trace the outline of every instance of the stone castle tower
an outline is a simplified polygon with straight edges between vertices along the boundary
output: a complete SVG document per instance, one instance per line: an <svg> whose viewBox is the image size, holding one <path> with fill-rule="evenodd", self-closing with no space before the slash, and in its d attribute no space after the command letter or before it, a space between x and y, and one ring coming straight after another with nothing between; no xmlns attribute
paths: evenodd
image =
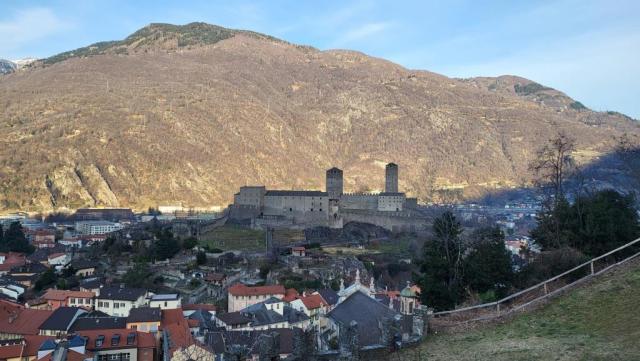
<svg viewBox="0 0 640 361"><path fill-rule="evenodd" d="M398 166L394 163L390 163L386 165L385 172L385 192L390 193L398 193Z"/></svg>
<svg viewBox="0 0 640 361"><path fill-rule="evenodd" d="M339 199L343 192L343 171L338 168L334 167L326 171L326 192L328 193L329 199Z"/></svg>

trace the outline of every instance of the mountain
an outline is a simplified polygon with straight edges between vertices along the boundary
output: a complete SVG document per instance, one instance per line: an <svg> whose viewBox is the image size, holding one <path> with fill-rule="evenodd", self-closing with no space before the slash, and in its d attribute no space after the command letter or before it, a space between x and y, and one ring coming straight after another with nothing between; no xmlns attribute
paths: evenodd
<svg viewBox="0 0 640 361"><path fill-rule="evenodd" d="M8 60L0 59L0 74L8 74L13 72L16 70L17 66L14 62Z"/></svg>
<svg viewBox="0 0 640 361"><path fill-rule="evenodd" d="M19 59L11 61L16 65L17 70L19 70L28 66L32 63L36 62L39 59L31 58L22 58L24 59Z"/></svg>
<svg viewBox="0 0 640 361"><path fill-rule="evenodd" d="M423 200L480 196L490 190L507 189L531 183L528 165L539 146L562 130L577 138L579 162L592 163L609 153L624 134L634 144L640 144L640 128L638 122L616 112L593 112L560 92L519 77L452 79L432 72L406 69L389 61L346 50L321 51L248 31L232 30L201 23L183 25L151 24L121 41L100 43L34 62L23 71L0 77L0 133L0 209L50 210L91 205L146 207L179 202L190 206L227 205L240 185L263 184L270 188L324 188L324 170L336 165L345 171L345 187L347 191L381 190L385 163L392 161L400 165L400 187Z"/></svg>

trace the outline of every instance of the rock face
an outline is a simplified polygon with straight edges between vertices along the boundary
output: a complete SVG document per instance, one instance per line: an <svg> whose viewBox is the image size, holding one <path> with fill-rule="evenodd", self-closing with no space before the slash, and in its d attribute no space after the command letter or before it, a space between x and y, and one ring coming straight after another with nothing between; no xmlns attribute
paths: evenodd
<svg viewBox="0 0 640 361"><path fill-rule="evenodd" d="M115 205L139 208L177 202L192 206L227 205L240 185L258 184L287 189L324 189L324 171L335 165L344 170L344 191L383 190L385 163L392 162L399 164L399 188L424 200L435 199L452 190L465 197L475 197L490 189L527 185L530 180L528 165L538 146L562 130L578 139L578 159L587 163L610 151L623 133L637 145L640 132L638 122L617 113L592 112L562 93L519 77L453 79L425 71L412 71L395 64L352 51L326 51L290 44L264 35L201 24L178 26L153 24L118 42L101 43L33 63L26 70L0 77L0 210L24 209L49 211L61 207Z"/></svg>

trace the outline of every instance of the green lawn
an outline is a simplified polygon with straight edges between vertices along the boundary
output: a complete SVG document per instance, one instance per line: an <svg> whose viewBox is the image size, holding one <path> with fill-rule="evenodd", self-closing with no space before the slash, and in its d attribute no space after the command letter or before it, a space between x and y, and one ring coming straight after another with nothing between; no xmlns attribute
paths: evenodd
<svg viewBox="0 0 640 361"><path fill-rule="evenodd" d="M409 350L401 355L393 355L390 359L395 360L399 356L404 360L494 360L640 360L640 261L636 261L633 265L626 265L621 269L613 271L596 280L552 301L541 309L518 317L501 325L491 326L463 333L430 335L419 349L421 358L418 358L418 350Z"/></svg>
<svg viewBox="0 0 640 361"><path fill-rule="evenodd" d="M212 248L218 248L227 251L235 250L240 251L261 251L265 249L265 232L261 230L255 230L232 225L226 225L216 228L200 236L200 245L208 245ZM274 240L278 241L281 245L285 245L289 243L304 240L304 232L296 230L276 230L274 233Z"/></svg>
<svg viewBox="0 0 640 361"><path fill-rule="evenodd" d="M233 250L246 251L253 251L264 250L265 246L265 232L260 230L254 230L232 225L225 225L221 227L216 228L205 234L201 235L199 243L202 245L209 245L210 248L218 248L227 251Z"/></svg>

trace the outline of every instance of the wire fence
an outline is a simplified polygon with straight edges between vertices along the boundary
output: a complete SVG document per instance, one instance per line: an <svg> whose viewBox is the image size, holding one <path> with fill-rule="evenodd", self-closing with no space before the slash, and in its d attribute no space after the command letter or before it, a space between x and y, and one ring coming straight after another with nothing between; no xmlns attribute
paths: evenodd
<svg viewBox="0 0 640 361"><path fill-rule="evenodd" d="M456 309L448 311L434 312L431 321L431 326L435 328L446 328L479 321L486 321L505 316L554 296L584 281L640 256L640 238L584 263L576 267L528 288L494 302Z"/></svg>

